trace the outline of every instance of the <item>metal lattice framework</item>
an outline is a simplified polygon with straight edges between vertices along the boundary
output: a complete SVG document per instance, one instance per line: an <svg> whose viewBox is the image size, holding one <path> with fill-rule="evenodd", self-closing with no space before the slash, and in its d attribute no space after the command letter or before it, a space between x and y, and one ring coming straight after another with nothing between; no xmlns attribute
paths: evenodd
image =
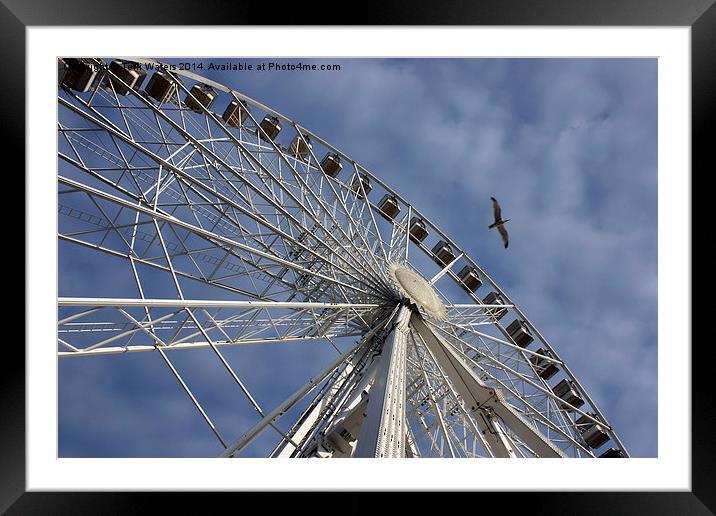
<svg viewBox="0 0 716 516"><path fill-rule="evenodd" d="M273 427L278 440L271 457L567 457L628 456L615 431L558 354L522 312L473 259L416 208L375 175L318 136L283 115L234 90L188 72L168 69L151 60L135 60L151 70L143 90L139 85L143 78L127 73L127 61L70 59L60 71L58 101L58 203L60 241L124 260L134 282L135 298L58 298L58 356L90 361L93 356L145 352L158 353L218 440L217 455L238 456L261 432ZM273 409L263 408L221 351L227 348L251 344L299 345L304 341L320 341L335 349L335 358L321 371L307 371L304 385ZM255 425L230 439L223 435L172 361L173 353L202 348L210 350L257 413ZM295 407L302 407L295 422L281 419ZM353 345L341 347L336 340L352 337Z"/></svg>

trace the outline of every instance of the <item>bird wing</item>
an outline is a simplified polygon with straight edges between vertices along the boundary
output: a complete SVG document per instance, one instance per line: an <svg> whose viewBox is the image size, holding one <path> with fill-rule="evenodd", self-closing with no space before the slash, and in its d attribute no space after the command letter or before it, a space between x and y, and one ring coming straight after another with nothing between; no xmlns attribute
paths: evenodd
<svg viewBox="0 0 716 516"><path fill-rule="evenodd" d="M500 225L499 227L498 225L498 230L501 236L504 243L504 247L507 248L509 243L509 239L507 230L505 229L504 225Z"/></svg>
<svg viewBox="0 0 716 516"><path fill-rule="evenodd" d="M501 208L499 204L495 198L491 197L492 202L493 206L495 222L501 220Z"/></svg>

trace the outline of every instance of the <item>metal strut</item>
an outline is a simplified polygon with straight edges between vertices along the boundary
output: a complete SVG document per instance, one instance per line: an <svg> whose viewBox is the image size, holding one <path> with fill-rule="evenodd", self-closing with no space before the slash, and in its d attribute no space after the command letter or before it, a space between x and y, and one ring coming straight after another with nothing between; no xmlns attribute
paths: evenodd
<svg viewBox="0 0 716 516"><path fill-rule="evenodd" d="M399 311L392 329L384 342L381 357L376 366L375 379L369 393L366 416L361 427L353 457L375 457L379 458L398 457L405 457L406 443L405 401L406 385L406 360L407 340L411 310L403 304Z"/></svg>
<svg viewBox="0 0 716 516"><path fill-rule="evenodd" d="M478 423L494 454L498 457L516 457L514 448L510 443L498 420L502 422L540 457L565 457L564 453L508 403L500 389L490 387L481 380L457 351L431 330L418 314L413 314L411 324L419 334L462 399L468 412L485 415L477 418Z"/></svg>

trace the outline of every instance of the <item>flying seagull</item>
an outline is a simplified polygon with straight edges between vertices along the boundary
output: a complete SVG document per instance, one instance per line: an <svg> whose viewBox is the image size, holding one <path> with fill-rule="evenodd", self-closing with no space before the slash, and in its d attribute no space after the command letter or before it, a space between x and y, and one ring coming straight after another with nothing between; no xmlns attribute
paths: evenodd
<svg viewBox="0 0 716 516"><path fill-rule="evenodd" d="M507 248L509 243L508 238L508 234L504 226L505 223L511 219L503 220L501 218L501 208L497 200L493 197L491 197L494 213L495 222L488 227L490 229L497 227L500 234L504 243L504 247Z"/></svg>

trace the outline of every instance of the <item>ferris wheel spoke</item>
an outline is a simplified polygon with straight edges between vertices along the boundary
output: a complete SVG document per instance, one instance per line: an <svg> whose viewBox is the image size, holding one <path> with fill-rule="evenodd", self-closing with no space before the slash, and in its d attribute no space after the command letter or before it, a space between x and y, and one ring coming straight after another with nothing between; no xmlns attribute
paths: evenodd
<svg viewBox="0 0 716 516"><path fill-rule="evenodd" d="M172 169L172 171L182 176L186 180L195 184L199 182L199 186L206 186L198 180L189 175L185 174L156 156L152 157L161 164ZM219 197L223 201L234 205L244 213L253 219L264 224L268 224L249 211L237 205L217 192L213 192L213 194ZM325 258L312 249L297 241L286 234L282 234L283 237L292 240L292 244L300 247L307 252L316 256L320 260L326 260ZM110 130L108 126L97 120L93 119L95 123L102 125L105 129ZM115 132L114 131L115 136L122 137L127 144L132 142L126 142L126 137ZM275 228L269 225L269 228L277 232L280 232ZM341 268L334 264L334 267Z"/></svg>
<svg viewBox="0 0 716 516"><path fill-rule="evenodd" d="M374 251L381 239L379 234L375 235L372 245L366 237L372 236L372 232L369 228L369 224L365 223L362 218L367 205L365 190L361 180L359 180L361 194L358 193L353 185L341 185L342 192L340 192L339 199L344 206L346 206L347 216L351 222L351 227L355 227L355 234L361 241L367 254L373 263L374 269L379 276L384 277L385 273L385 267L381 267L378 254ZM350 201L350 208L347 207Z"/></svg>
<svg viewBox="0 0 716 516"><path fill-rule="evenodd" d="M98 87L96 91L100 92L103 97L109 97L110 102L117 108L124 124L126 130L128 135L132 136L132 132L131 127L127 118L125 111L122 106L118 95L113 85L110 81L110 91L104 92Z"/></svg>
<svg viewBox="0 0 716 516"><path fill-rule="evenodd" d="M481 302L474 304L446 304L447 318L445 323L455 327L464 331L477 331L472 328L479 326L494 325L496 321L496 314L512 307L512 305L500 304L485 304Z"/></svg>
<svg viewBox="0 0 716 516"><path fill-rule="evenodd" d="M408 242L407 238L408 232L408 225L410 218L410 206L408 212L398 221L394 221L391 231L391 237L389 247L389 254L388 261L392 263L397 263L406 264L408 257Z"/></svg>
<svg viewBox="0 0 716 516"><path fill-rule="evenodd" d="M242 232L239 236L246 238L246 237L250 237L253 243L257 243L261 246L268 251L272 251L271 247L267 245L261 233L255 234L250 234L242 227L237 223L236 223ZM216 221L212 227L213 231L221 219L217 217ZM271 233L267 233L266 236L271 235ZM234 230L230 233L236 233ZM229 208L227 205L227 209ZM221 212L225 214L225 212Z"/></svg>
<svg viewBox="0 0 716 516"><path fill-rule="evenodd" d="M88 118L91 122L96 124L97 120L93 117L74 107L74 111L84 117ZM116 127L114 127L114 131L111 131L114 137L122 138L124 142L131 145L131 142L127 141L127 138L123 136L120 132L118 132ZM149 104L148 105L153 109L155 109L155 115L159 116L158 110ZM192 180L191 176L186 176L185 174L184 179L187 180ZM171 168L169 164L160 162L160 164ZM107 125L101 125L106 131L109 126ZM157 156L150 156L156 161L157 161ZM192 141L193 145L197 145L197 141ZM379 288L383 289L382 285L379 285ZM206 185L202 183L199 183L205 187ZM174 125L175 130L178 126ZM143 149L137 148L138 151ZM101 116L98 112L97 115ZM109 125L109 121L104 121L107 122ZM178 172L175 169L174 172ZM244 214L246 211L244 208ZM249 215L253 215L250 212ZM181 130L181 127L178 128ZM202 149L206 150L205 148Z"/></svg>
<svg viewBox="0 0 716 516"><path fill-rule="evenodd" d="M488 346L485 342L487 340L494 344L511 350L547 361L556 365L563 365L563 362L551 356L527 349L498 337L474 329L475 326L488 326L494 324L494 322L480 322L476 324L473 323L469 325L457 324L448 319L447 321L431 322L429 324L459 341L462 342L465 336L469 336L472 338L480 339L481 345ZM526 362L523 357L518 361L529 369L534 369L533 365Z"/></svg>
<svg viewBox="0 0 716 516"><path fill-rule="evenodd" d="M360 172L356 163L352 163L354 170L354 177L359 179L357 180L358 190L352 188L356 198L361 200L363 202L353 204L360 204L360 212L359 221L362 217L363 213L367 211L370 220L370 224L364 224L364 227L368 230L365 234L369 235L374 234L374 245L380 249L383 259L387 262L388 258L375 217L368 200L368 192L366 191L365 184L360 178ZM371 255L377 254L373 248ZM368 229L372 227L372 231Z"/></svg>
<svg viewBox="0 0 716 516"><path fill-rule="evenodd" d="M274 264L275 267L283 266L305 275L314 276L323 280L369 296L367 291L338 279L321 274L290 261L235 241L220 235L215 234L194 225L185 222L177 218L133 203L62 176L57 178L61 183L92 194L96 197L99 197L151 217L154 222L161 221L166 222L184 230L192 232L197 236L224 249L236 249L262 258ZM250 259L236 255L250 264Z"/></svg>
<svg viewBox="0 0 716 516"><path fill-rule="evenodd" d="M124 316L152 338L154 345L147 347L158 352L196 408L219 441L224 448L226 448L226 443L216 427L202 406L172 363L161 348L161 346L166 346L166 344L158 338L154 332L154 323L161 320L154 321L150 318L148 310L146 312L148 321L151 327L151 331L146 328L145 324L140 322L120 307L115 307ZM84 350L80 350L71 347L76 354L81 354ZM83 311L81 315L86 315L89 311ZM95 310L91 309L90 313ZM125 352L128 349L124 348ZM90 346L89 350L91 352Z"/></svg>
<svg viewBox="0 0 716 516"><path fill-rule="evenodd" d="M210 274L200 270L199 278L183 271L176 271L181 275L213 286L217 286L255 297L259 294L255 286L254 292L249 292L244 289L236 289L233 285L221 284L222 280L240 277L248 277L252 279L254 274L273 275L266 267L259 268L255 259L250 256L237 256L236 253L219 245L206 246L195 249L187 249L185 244L181 246L170 241L166 243L172 252L170 256L188 256L195 267L200 268L194 258L198 258L214 267ZM152 219L145 221L134 223L135 229L132 233L143 241L149 243L143 254L138 254L134 243L130 246L129 253L119 253L113 250L105 248L95 242L89 242L78 239L77 235L90 236L96 230L60 233L60 238L75 243L83 245L126 258L138 260L143 264L168 270L168 268L156 263L156 259L146 256L152 244L158 245L156 232L137 232L136 227L147 224L151 224ZM102 218L72 208L64 207L60 204L60 213L77 218L85 222L96 224L100 227L99 231L107 232L108 226L102 223ZM241 267L225 260L228 256L239 258ZM217 280L215 276L221 269L232 272ZM246 267L247 260L254 267L254 273ZM128 233L132 224L123 225ZM293 288L291 284L284 282L289 291ZM165 222L161 224L162 228Z"/></svg>
<svg viewBox="0 0 716 516"><path fill-rule="evenodd" d="M266 244L262 241L257 238L256 239L256 235L252 235L246 234L245 231L243 235L239 235L239 237L250 238L251 238L252 243L257 243L261 245L266 246ZM270 250L270 248L266 247L267 250ZM200 221L198 221L199 223L200 225ZM232 233L236 233L238 232L234 232Z"/></svg>
<svg viewBox="0 0 716 516"><path fill-rule="evenodd" d="M139 258L128 253L123 253L85 241L73 238L59 233L58 238L62 240L116 257L132 261L148 267L163 271L168 273L170 270L168 266ZM198 277L176 269L175 273L183 278L215 288L221 289L244 297L253 298L257 298L261 297L256 293L217 281L208 281L204 278ZM293 291L293 288L287 291Z"/></svg>
<svg viewBox="0 0 716 516"><path fill-rule="evenodd" d="M187 132L185 128L183 136L192 143L195 147L200 149L203 154L208 154L211 158L219 163L227 170L233 170L231 166L227 164ZM269 170L261 165L252 154L247 152L240 141L234 139L234 142L244 153L248 158L261 167L263 172L273 177ZM154 110L157 116L163 117L165 121L171 125L176 129L181 131L183 129L177 126L174 122L142 97L141 100L145 102L147 106ZM211 117L214 122L231 137L234 137L218 121L213 114L207 111L206 113L207 117ZM287 192L295 203L296 202L303 211L310 214L310 211L306 209L290 191ZM257 194L261 195L266 202L272 202L267 196L254 188ZM248 186L252 185L244 180L245 178L237 176L237 179L243 182ZM180 83L176 83L177 87L182 89L190 94ZM278 186L284 189L282 183L278 182ZM274 205L277 209L282 210L282 207ZM331 237L332 233L327 233L327 236ZM288 213L284 211L284 215L289 216Z"/></svg>
<svg viewBox="0 0 716 516"><path fill-rule="evenodd" d="M189 316L218 359L253 407L256 412L263 418L265 415L263 410L254 397L213 341L207 330L197 318L192 308L185 306L183 309ZM163 239L161 231L155 218L154 224L168 264L170 268L179 299L184 300L184 296L172 264L172 260L166 247ZM284 432L280 430L274 421L270 421L268 426L277 431L280 435L285 436Z"/></svg>
<svg viewBox="0 0 716 516"><path fill-rule="evenodd" d="M372 253L367 253L361 248L355 247L354 238L348 237L337 218L337 213L329 209L326 203L319 194L312 189L286 157L281 150L272 139L267 138L277 156L290 172L302 191L308 194L334 222L337 228L349 244L354 245L354 249L358 255L364 258L365 265L372 268L374 274L381 276L383 268L377 262ZM355 218L351 217L345 201L336 191L330 180L326 182L335 200L340 201L341 212L347 216L348 230L353 232L362 242L364 246L368 247L364 237L366 228L360 227ZM318 165L322 178L327 177L317 159L311 146L308 146L303 134L303 129L293 123L297 136L306 146L311 157ZM239 147L249 160L257 162L264 172L269 175L272 179L276 180L270 170L261 164L239 141L235 140ZM285 188L285 181L277 181L276 185L293 197L292 193ZM249 111L248 115L257 126L260 125ZM228 135L232 134L224 128ZM370 259L365 259L366 253ZM332 235L332 231L326 234Z"/></svg>
<svg viewBox="0 0 716 516"><path fill-rule="evenodd" d="M172 373L203 418L223 447L226 448L227 444L217 428L186 383L174 366L160 347L155 347L156 350L160 355L167 366L168 366Z"/></svg>
<svg viewBox="0 0 716 516"><path fill-rule="evenodd" d="M158 339L167 350L209 347L207 336L216 333L218 345L243 345L259 343L285 343L360 335L366 330L358 316L374 310L377 305L360 305L352 304L252 301L230 301L155 299L59 298L58 305L63 310L73 307L83 308L79 312L62 318L58 324L58 331L65 339L64 345L70 345L76 349L60 354L65 357L75 352L79 356L110 354L119 352L151 350ZM118 346L109 346L139 332L146 332L150 342ZM126 311L140 308L146 315L140 320ZM118 320L106 311L114 310L125 317ZM100 337L105 334L111 335L96 342L87 340L92 337ZM187 316L183 321L177 318L185 309ZM66 341L76 335L78 342ZM201 318L197 315L197 310L205 315Z"/></svg>
<svg viewBox="0 0 716 516"><path fill-rule="evenodd" d="M335 219L336 213L328 208L327 204L322 195L325 191L316 192L301 175L273 140L267 137L267 141L276 152L275 156L283 162L303 192L310 194L311 198L327 213ZM317 171L320 171L321 185L324 178L328 177L305 136L305 130L294 122L291 123L296 132L296 137L302 142L310 156L317 166ZM342 213L348 216L348 222L355 226L357 221L351 217L345 202L336 191L331 181L324 183L329 187L334 199L340 202ZM248 111L248 115L259 130L263 131L252 113ZM235 141L250 160L253 156L241 145L241 142ZM365 243L363 236L366 228L358 228L358 237ZM241 100L235 92L231 92L236 102ZM380 274L381 268L377 263L374 272ZM222 128L228 135L233 135L220 124ZM365 254L356 248L360 255L365 258ZM277 186L281 187L285 182L279 181ZM348 242L353 242L353 238L348 238ZM311 168L308 163L307 172ZM370 261L366 261L366 265L370 265ZM342 236L347 237L344 231ZM369 258L374 256L368 253ZM342 231L342 226L337 225ZM269 170L264 171L270 174Z"/></svg>
<svg viewBox="0 0 716 516"><path fill-rule="evenodd" d="M171 363L161 347L155 345L156 349L170 368L205 420L219 440L225 449L227 445L210 419L184 381ZM263 417L265 415L261 407L238 377L233 371L220 353L213 342L206 342L216 353L259 415ZM167 344L159 339L154 332L149 330L129 314L123 309L117 307L117 310L130 320L162 346L167 348ZM285 433L275 424L271 422L270 426L281 435L285 437ZM184 309L192 319L196 320L192 312L189 307L185 306ZM147 309L147 317L151 324L151 319L148 314ZM208 338L207 334L202 330L203 335ZM214 322L214 318L208 317ZM201 327L197 320L197 326Z"/></svg>
<svg viewBox="0 0 716 516"><path fill-rule="evenodd" d="M272 147L276 152L276 156L281 159L298 184L302 192L308 193L324 213L328 215L347 243L353 246L355 253L363 258L364 265L370 268L374 274L380 277L382 269L375 259L372 253L366 253L365 249L369 247L364 237L367 232L350 213L343 198L339 195L330 180L326 182L335 200L340 201L341 214L345 216L348 227L344 229L337 217L338 213L328 207L326 203L298 172L294 166L290 163L276 143L269 139ZM312 159L317 163L321 173L321 180L326 176L311 147L307 145L301 130L298 126L293 124L298 136L306 145ZM346 230L355 234L365 247L358 247L355 243L355 237L349 237ZM254 157L246 149L242 148L240 142L236 141L248 159ZM290 196L291 192L284 187L284 181L276 181L277 187L286 190ZM275 180L269 169L263 166L263 170ZM253 116L249 113L253 121L257 123ZM333 232L327 232L329 236ZM369 258L365 259L367 254Z"/></svg>
<svg viewBox="0 0 716 516"><path fill-rule="evenodd" d="M494 336L463 325L455 324L449 321L439 323L428 323L434 328L450 339L456 342L461 352L467 356L468 351L473 352L472 360L477 360L483 355L488 355L500 364L508 365L512 364L515 369L525 371L536 383L544 383L544 379L540 377L535 364L545 362L557 366L563 364L551 356L536 352ZM528 361L527 355L531 357Z"/></svg>

